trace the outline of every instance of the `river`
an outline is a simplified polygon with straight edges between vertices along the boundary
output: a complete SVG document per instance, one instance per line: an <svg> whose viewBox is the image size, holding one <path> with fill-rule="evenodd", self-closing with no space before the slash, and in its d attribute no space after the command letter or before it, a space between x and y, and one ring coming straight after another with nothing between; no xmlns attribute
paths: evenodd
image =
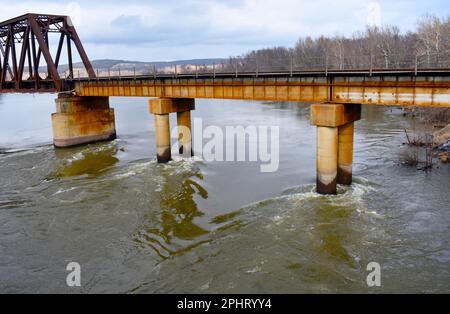
<svg viewBox="0 0 450 314"><path fill-rule="evenodd" d="M205 125L227 126L271 125L280 127L280 160L278 172L260 173L260 164L253 162L206 162L198 158L188 159L178 158L166 165L156 164L154 127L145 98L111 98L110 102L116 113L117 140L62 150L53 148L50 115L55 109L54 95L0 95L0 293L102 293L106 292L133 293L395 293L405 292L450 293L450 166L436 164L432 171L423 172L399 163L405 140L404 129L410 131L417 127L414 119L404 116L399 108L363 105L363 119L355 124L354 183L351 187L338 186L338 196L323 196L315 193L315 128L309 125L309 104L210 100L197 100L193 118L202 118ZM81 264L81 287L68 288L66 266L71 260ZM369 287L366 282L369 262L379 263L381 270L381 287Z"/></svg>

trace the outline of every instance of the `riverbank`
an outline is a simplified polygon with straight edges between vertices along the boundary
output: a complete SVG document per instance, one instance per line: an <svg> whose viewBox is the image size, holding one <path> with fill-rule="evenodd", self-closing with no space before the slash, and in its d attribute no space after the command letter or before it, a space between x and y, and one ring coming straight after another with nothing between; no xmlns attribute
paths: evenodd
<svg viewBox="0 0 450 314"><path fill-rule="evenodd" d="M445 164L450 163L450 108L430 108L414 107L412 108L404 108L404 115L413 118L419 124L415 126L420 130L412 136L405 131L408 146L410 149L404 152L401 158L404 164L412 166L425 165L422 167L418 167L418 169L428 169L432 167L434 158Z"/></svg>
<svg viewBox="0 0 450 314"><path fill-rule="evenodd" d="M433 134L433 145L434 147L438 152L439 159L444 163L448 163L450 160L450 122L448 125Z"/></svg>

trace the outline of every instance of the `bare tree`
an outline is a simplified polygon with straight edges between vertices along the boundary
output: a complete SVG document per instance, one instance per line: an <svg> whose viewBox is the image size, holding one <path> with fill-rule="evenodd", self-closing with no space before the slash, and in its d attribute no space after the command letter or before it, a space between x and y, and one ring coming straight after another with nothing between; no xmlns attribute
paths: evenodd
<svg viewBox="0 0 450 314"><path fill-rule="evenodd" d="M448 35L449 30L448 26L449 22L449 18L442 20L436 16L426 15L418 21L418 24L417 34L419 39L417 47L417 51L419 55L425 55L427 67L438 66L442 57L443 52L448 49L449 33Z"/></svg>
<svg viewBox="0 0 450 314"><path fill-rule="evenodd" d="M278 47L256 50L235 58L231 58L229 62L223 65L224 69L231 71L261 71L304 70L346 69L393 68L406 68L411 69L417 66L421 68L428 67L450 67L450 16L443 18L427 15L418 20L416 31L410 31L402 34L397 26L367 27L364 32L357 32L350 38L339 36L329 37L321 36L317 38L306 37L299 39L293 48Z"/></svg>

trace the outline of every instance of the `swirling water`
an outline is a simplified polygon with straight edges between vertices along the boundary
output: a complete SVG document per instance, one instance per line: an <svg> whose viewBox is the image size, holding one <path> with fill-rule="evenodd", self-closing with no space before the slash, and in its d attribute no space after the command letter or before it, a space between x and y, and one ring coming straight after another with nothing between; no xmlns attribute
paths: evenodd
<svg viewBox="0 0 450 314"><path fill-rule="evenodd" d="M315 128L309 125L309 108L308 104L205 100L198 100L193 116L203 118L203 125L269 125L280 126L280 167L275 173L260 173L258 162L205 162L199 158L185 159L177 157L167 165L156 164L153 119L147 112L147 99L111 98L111 104L116 110L118 140L61 150L52 147L50 115L54 108L53 95L0 95L0 292L12 293L23 292L93 293L98 292L145 293L247 293L413 292L450 292L450 167L441 165L426 173L399 164L399 155L403 149L404 131L417 127L411 118L404 117L398 108L363 107L363 119L356 124L354 173L356 182L350 187L339 186L338 196L322 196L315 193ZM66 264L71 261L79 262L82 270L82 287L69 289L66 284ZM382 287L371 288L366 285L367 264L373 261L381 265Z"/></svg>

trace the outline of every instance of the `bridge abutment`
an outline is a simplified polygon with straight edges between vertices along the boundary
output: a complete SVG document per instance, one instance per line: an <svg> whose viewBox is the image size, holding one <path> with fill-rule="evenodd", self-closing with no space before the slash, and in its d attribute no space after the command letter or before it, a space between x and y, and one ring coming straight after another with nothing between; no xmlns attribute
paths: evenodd
<svg viewBox="0 0 450 314"><path fill-rule="evenodd" d="M317 180L317 192L321 194L337 194L337 183L349 185L352 181L353 144L354 134L354 121L360 120L361 116L361 105L357 104L335 104L315 104L311 106L311 124L317 126L317 150L316 154Z"/></svg>
<svg viewBox="0 0 450 314"><path fill-rule="evenodd" d="M195 109L195 99L185 98L161 98L159 99L151 99L149 102L149 110L155 117L155 125L157 154L157 159L159 163L165 163L171 160L170 126L169 115L171 113L177 113L178 134L179 144L179 151L181 155L189 157L193 156L192 145L191 116L190 111Z"/></svg>
<svg viewBox="0 0 450 314"><path fill-rule="evenodd" d="M52 114L53 139L55 147L68 147L95 142L116 139L116 134L114 109L109 107L109 97L84 97L60 94L56 100L56 113Z"/></svg>

